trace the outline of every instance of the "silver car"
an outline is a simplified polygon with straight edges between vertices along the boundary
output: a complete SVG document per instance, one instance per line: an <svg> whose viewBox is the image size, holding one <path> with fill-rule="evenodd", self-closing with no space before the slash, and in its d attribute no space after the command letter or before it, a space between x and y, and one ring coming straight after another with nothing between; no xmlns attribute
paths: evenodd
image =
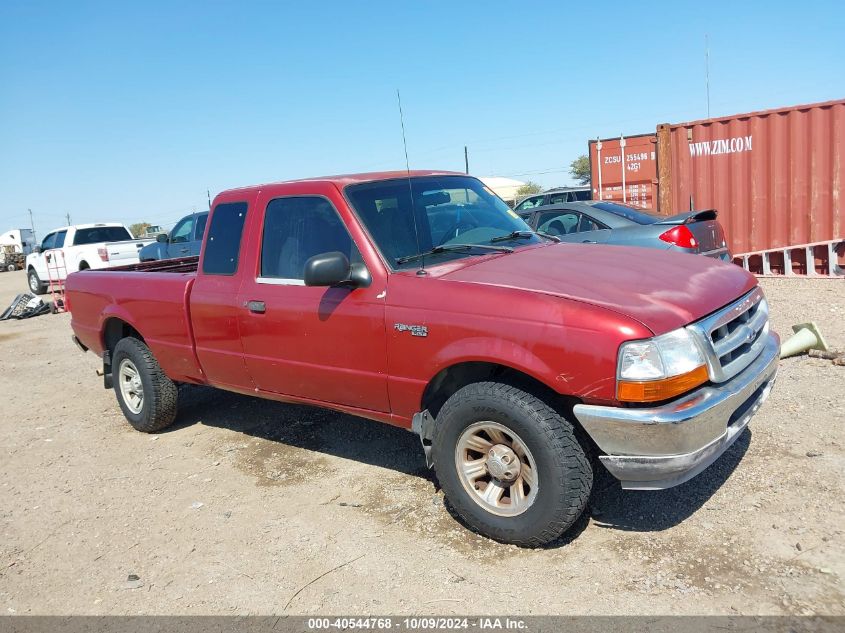
<svg viewBox="0 0 845 633"><path fill-rule="evenodd" d="M722 225L718 222L716 210L692 211L669 217L652 215L634 207L613 202L592 200L539 206L519 214L535 230L555 236L567 242L613 244L673 250L703 255L729 262L731 258Z"/></svg>

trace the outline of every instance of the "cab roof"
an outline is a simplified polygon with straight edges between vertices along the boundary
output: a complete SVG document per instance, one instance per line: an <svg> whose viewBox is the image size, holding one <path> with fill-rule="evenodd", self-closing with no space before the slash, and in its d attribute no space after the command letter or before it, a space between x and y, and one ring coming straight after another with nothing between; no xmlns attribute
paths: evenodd
<svg viewBox="0 0 845 633"><path fill-rule="evenodd" d="M297 179L260 184L230 189L221 193L254 191L265 187L284 184L321 182L335 185L340 188L355 184L403 178L412 178L430 176L466 176L467 174L460 172L436 170L396 170L394 171L368 172L336 175Z"/></svg>

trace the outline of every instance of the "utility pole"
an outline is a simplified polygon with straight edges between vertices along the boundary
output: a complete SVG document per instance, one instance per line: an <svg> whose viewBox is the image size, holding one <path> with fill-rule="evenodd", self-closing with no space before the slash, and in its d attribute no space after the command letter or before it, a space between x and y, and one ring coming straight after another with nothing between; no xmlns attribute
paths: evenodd
<svg viewBox="0 0 845 633"><path fill-rule="evenodd" d="M35 231L33 215L31 209L28 209L29 214L31 222L31 228L33 235L33 240L37 242Z"/></svg>
<svg viewBox="0 0 845 633"><path fill-rule="evenodd" d="M211 204L210 191L208 188L207 190L208 203L208 207L209 211L211 208Z"/></svg>
<svg viewBox="0 0 845 633"><path fill-rule="evenodd" d="M467 146L464 146L465 162L465 173L469 175L468 158L468 150Z"/></svg>
<svg viewBox="0 0 845 633"><path fill-rule="evenodd" d="M71 219L69 213L66 213L66 215L67 225L70 226L71 224Z"/></svg>

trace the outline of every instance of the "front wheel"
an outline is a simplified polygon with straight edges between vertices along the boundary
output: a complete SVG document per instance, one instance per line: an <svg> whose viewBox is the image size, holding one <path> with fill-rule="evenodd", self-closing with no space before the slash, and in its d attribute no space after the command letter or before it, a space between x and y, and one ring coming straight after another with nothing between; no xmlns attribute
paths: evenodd
<svg viewBox="0 0 845 633"><path fill-rule="evenodd" d="M123 338L115 346L111 361L114 387L118 402L126 418L135 429L142 432L152 433L162 430L172 424L176 417L178 388L164 373L149 348L137 338Z"/></svg>
<svg viewBox="0 0 845 633"><path fill-rule="evenodd" d="M593 474L588 457L576 438L572 424L538 398L518 388L499 383L487 382L468 385L450 396L436 418L432 448L434 466L441 485L450 503L466 523L484 535L499 541L526 547L538 547L555 540L574 524L586 506L592 486Z"/></svg>
<svg viewBox="0 0 845 633"><path fill-rule="evenodd" d="M46 286L40 279L38 275L35 270L31 268L28 272L27 276L28 286L31 292L36 295L44 294L46 291Z"/></svg>

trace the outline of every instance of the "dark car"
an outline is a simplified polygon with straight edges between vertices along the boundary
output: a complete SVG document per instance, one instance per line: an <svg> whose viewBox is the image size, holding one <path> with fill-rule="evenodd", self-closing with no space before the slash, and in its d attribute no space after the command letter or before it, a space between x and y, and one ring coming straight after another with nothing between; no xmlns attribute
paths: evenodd
<svg viewBox="0 0 845 633"><path fill-rule="evenodd" d="M670 217L652 215L634 207L612 202L594 200L542 206L530 209L521 213L521 217L535 230L555 236L565 242L598 243L646 247L700 254L725 261L731 261L723 228L716 218L718 213L714 210L693 211Z"/></svg>
<svg viewBox="0 0 845 633"><path fill-rule="evenodd" d="M169 234L161 234L157 237L157 241L144 247L139 253L140 261L150 261L179 258L199 255L202 241L208 217L208 212L201 212L186 216L177 223Z"/></svg>
<svg viewBox="0 0 845 633"><path fill-rule="evenodd" d="M581 187L561 187L548 190L540 194L532 195L522 200L516 205L514 210L518 213L524 213L536 207L545 205L591 200L591 190L589 186Z"/></svg>

